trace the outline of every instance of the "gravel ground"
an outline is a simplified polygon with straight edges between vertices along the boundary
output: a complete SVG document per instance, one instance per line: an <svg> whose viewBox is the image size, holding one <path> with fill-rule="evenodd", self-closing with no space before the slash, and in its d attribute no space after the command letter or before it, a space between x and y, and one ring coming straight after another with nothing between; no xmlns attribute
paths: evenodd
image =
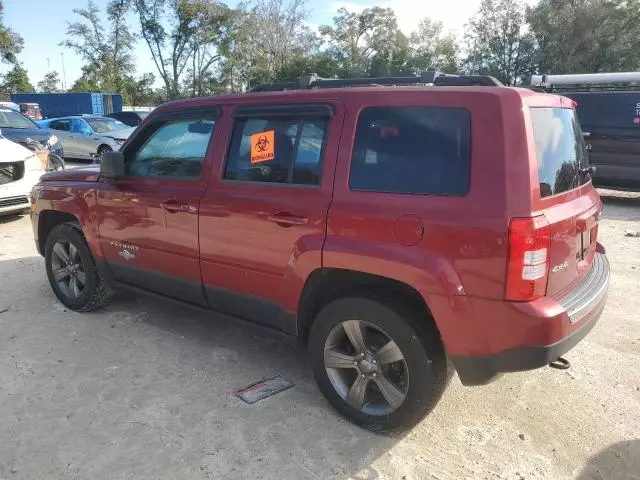
<svg viewBox="0 0 640 480"><path fill-rule="evenodd" d="M46 280L43 261L35 252L28 218L0 218L0 479L110 479L114 478L165 479L364 479L638 480L640 475L640 238L625 236L627 230L640 231L640 195L602 191L606 206L599 239L606 245L613 271L608 304L598 325L586 339L567 355L573 366L568 371L546 369L509 375L486 387L464 388L455 377L434 413L404 437L379 436L357 428L336 415L317 391L304 353L292 341L220 315L195 312L128 294L119 294L110 307L102 312L82 315L68 312L55 299ZM257 379L280 373L296 384L294 388L254 405L243 404L231 392Z"/></svg>

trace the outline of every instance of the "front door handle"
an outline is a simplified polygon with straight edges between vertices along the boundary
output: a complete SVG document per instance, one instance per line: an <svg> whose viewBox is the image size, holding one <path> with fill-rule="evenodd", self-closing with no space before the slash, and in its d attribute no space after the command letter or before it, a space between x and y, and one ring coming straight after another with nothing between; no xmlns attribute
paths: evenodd
<svg viewBox="0 0 640 480"><path fill-rule="evenodd" d="M195 206L188 204L180 202L174 199L170 199L160 203L160 207L170 213L175 213L180 211L185 212L196 213L197 209Z"/></svg>
<svg viewBox="0 0 640 480"><path fill-rule="evenodd" d="M293 215L288 212L279 212L279 213L271 215L268 218L269 220L278 224L281 226L286 227L297 225L306 225L308 222L308 218Z"/></svg>

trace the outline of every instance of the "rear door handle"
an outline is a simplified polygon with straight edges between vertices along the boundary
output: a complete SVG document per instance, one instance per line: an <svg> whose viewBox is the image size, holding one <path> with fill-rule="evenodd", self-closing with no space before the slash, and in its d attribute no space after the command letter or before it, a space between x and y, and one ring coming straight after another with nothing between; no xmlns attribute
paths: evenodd
<svg viewBox="0 0 640 480"><path fill-rule="evenodd" d="M308 218L293 215L287 212L282 212L275 214L268 217L269 220L283 226L306 225L308 222Z"/></svg>
<svg viewBox="0 0 640 480"><path fill-rule="evenodd" d="M170 213L175 213L180 211L185 212L196 213L197 209L195 206L188 204L180 202L174 199L170 199L160 203L160 207Z"/></svg>

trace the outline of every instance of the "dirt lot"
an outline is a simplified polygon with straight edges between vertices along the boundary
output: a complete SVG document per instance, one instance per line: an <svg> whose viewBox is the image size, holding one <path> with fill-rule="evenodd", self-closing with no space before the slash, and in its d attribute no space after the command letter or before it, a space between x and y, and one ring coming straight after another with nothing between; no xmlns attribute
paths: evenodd
<svg viewBox="0 0 640 480"><path fill-rule="evenodd" d="M303 351L289 340L219 315L199 313L122 293L105 312L81 315L65 311L52 294L45 277L43 261L35 252L28 218L0 219L0 479L110 479L114 478L167 479L455 479L528 480L539 479L640 480L640 238L626 237L625 230L640 230L640 195L604 192L606 209L599 236L607 248L613 271L608 307L594 331L567 356L574 366L568 371L546 369L509 375L486 387L463 388L456 377L434 413L404 437L380 437L353 426L335 414L317 391ZM296 387L252 406L243 404L231 392L257 379L279 373L295 383Z"/></svg>

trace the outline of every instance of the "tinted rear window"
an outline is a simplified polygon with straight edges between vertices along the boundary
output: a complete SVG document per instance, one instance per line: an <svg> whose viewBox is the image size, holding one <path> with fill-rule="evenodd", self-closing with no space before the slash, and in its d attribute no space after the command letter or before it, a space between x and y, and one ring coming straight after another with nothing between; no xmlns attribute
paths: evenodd
<svg viewBox="0 0 640 480"><path fill-rule="evenodd" d="M588 181L588 177L581 173L581 169L588 165L587 153L579 124L573 109L551 108L531 108L531 115L536 148L541 198L568 191L581 185Z"/></svg>
<svg viewBox="0 0 640 480"><path fill-rule="evenodd" d="M363 110L358 121L351 166L349 184L351 189L356 190L397 193L447 195L463 195L467 193L469 184L470 156L470 112L462 108L420 107L371 107Z"/></svg>
<svg viewBox="0 0 640 480"><path fill-rule="evenodd" d="M640 124L636 123L640 117L640 92L579 92L577 93L563 93L561 94L573 99L578 103L576 108L578 117L581 124L585 130L603 128L639 128Z"/></svg>

